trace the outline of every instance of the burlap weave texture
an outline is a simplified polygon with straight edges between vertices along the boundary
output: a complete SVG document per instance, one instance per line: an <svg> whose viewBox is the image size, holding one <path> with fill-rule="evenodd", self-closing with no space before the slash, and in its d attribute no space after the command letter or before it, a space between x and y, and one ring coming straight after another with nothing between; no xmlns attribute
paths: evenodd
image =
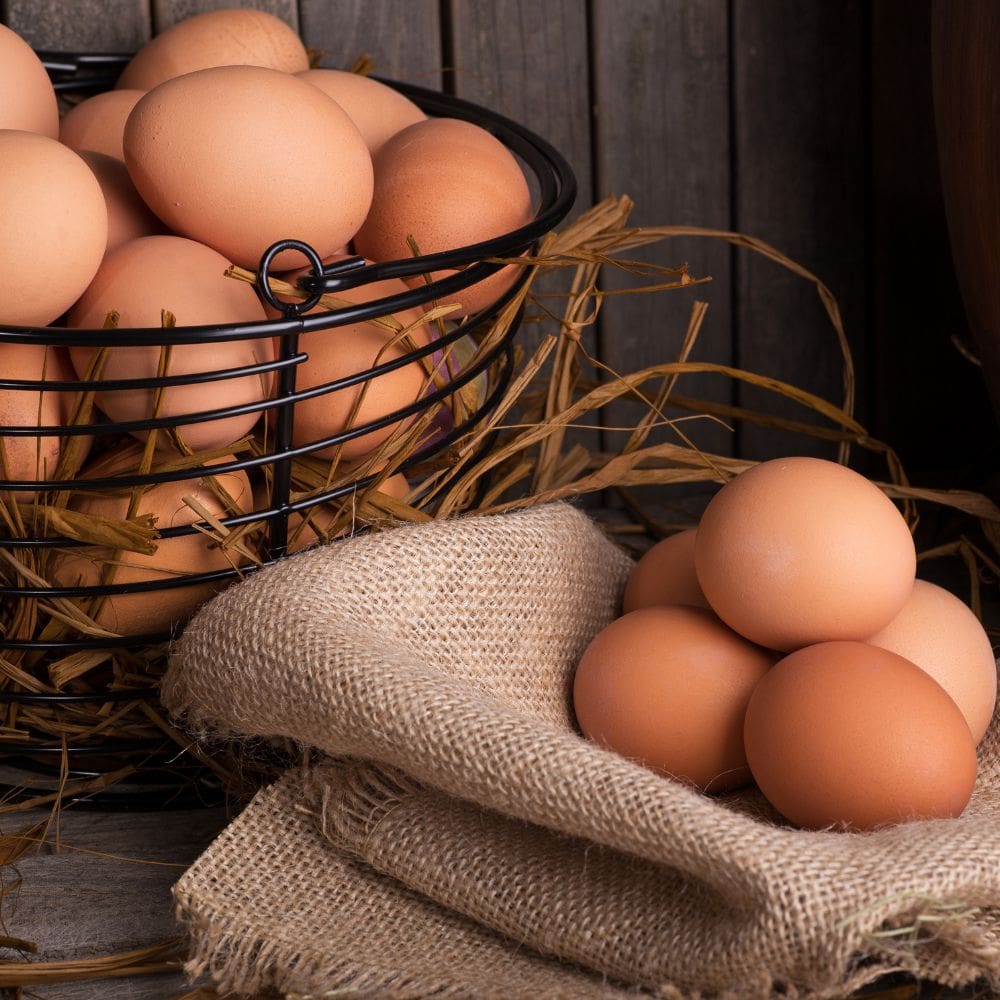
<svg viewBox="0 0 1000 1000"><path fill-rule="evenodd" d="M763 998L779 988L834 997L888 969L901 968L957 986L984 975L1000 979L1000 768L996 722L981 749L980 777L972 804L960 820L907 824L865 835L796 831L781 824L755 791L711 799L589 744L574 729L569 699L572 671L587 641L614 616L630 563L582 513L560 503L500 517L471 517L385 531L296 556L231 589L204 608L181 638L163 690L165 701L194 726L228 733L291 737L330 756L308 773L291 775L262 795L178 883L177 900L193 931L195 967L210 969L221 984L246 990L267 984L302 993L349 988L361 996L616 996L629 989L662 996L701 993Z"/></svg>

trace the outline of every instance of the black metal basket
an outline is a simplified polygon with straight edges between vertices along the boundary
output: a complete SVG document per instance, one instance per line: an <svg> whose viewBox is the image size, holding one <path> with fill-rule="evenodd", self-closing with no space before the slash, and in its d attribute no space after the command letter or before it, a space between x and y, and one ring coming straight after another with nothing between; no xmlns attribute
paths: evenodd
<svg viewBox="0 0 1000 1000"><path fill-rule="evenodd" d="M211 475L269 469L267 493L253 511L221 520L228 529L252 522L267 522L269 538L264 564L285 555L290 517L372 484L374 472L304 499L292 498L292 461L420 414L484 374L489 388L476 411L402 461L400 471L425 464L482 419L504 392L513 370L513 339L519 320L478 360L403 409L321 440L292 446L294 403L354 386L421 359L487 327L520 289L527 272L495 303L427 344L356 375L303 391L296 391L297 367L309 356L299 348L299 335L373 319L443 299L489 276L502 266L485 258L519 256L566 216L575 198L575 178L564 158L544 140L517 123L472 103L411 85L385 80L431 115L461 118L487 129L518 156L537 185L539 207L530 224L495 239L443 253L375 264L353 257L325 270L314 249L291 238L265 252L258 269L260 291L283 315L282 319L239 325L114 330L114 346L159 346L278 337L281 347L274 362L189 375L106 381L26 381L0 377L0 391L51 391L73 393L89 390L153 389L182 384L206 384L272 372L278 387L272 398L235 407L140 420L37 427L0 426L2 437L101 436L175 427L242 414L270 411L274 430L271 447L263 453L211 465ZM0 765L60 780L99 777L131 763L140 769L109 791L88 791L80 800L103 807L185 806L218 798L219 786L203 766L188 760L169 737L79 741L74 738L73 712L103 706L108 713L157 698L157 684L114 683L97 690L55 690L43 679L45 664L77 651L128 650L154 658L164 656L171 637L163 633L100 639L81 634L51 642L39 636L17 638L0 635L0 657L21 659L34 687L10 683L0 694L7 713L8 736L0 732ZM41 586L18 575L5 563L0 596L6 603L58 598L81 599L227 581L254 567L142 582L70 587ZM128 56L41 54L58 91L88 93L109 88ZM201 466L184 470L51 481L0 479L0 489L47 493L137 486L198 477L205 471ZM306 315L324 292L343 292L384 278L405 278L442 270L457 271L406 292L359 305ZM311 297L294 305L275 299L266 281L276 254L286 249L297 249L311 264L311 273L299 283ZM111 346L108 330L0 327L0 342L90 347ZM65 737L57 741L32 735L31 715L41 709L66 713ZM0 547L8 551L54 547L64 549L83 544L67 536L2 537ZM47 787L28 788L20 779L6 790L21 797L47 791ZM194 533L194 526L162 529L162 538Z"/></svg>

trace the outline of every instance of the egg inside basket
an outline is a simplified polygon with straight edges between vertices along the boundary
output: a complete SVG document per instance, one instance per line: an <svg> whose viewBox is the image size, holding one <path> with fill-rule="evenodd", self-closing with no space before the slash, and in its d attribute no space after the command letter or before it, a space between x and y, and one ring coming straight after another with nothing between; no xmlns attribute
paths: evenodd
<svg viewBox="0 0 1000 1000"><path fill-rule="evenodd" d="M403 499L414 500L427 476L449 460L449 449L487 416L511 379L528 269L519 267L516 281L487 305L459 318L449 301L504 267L496 258L517 258L567 215L576 193L572 170L546 141L515 123L476 105L422 88L391 83L431 117L471 122L489 131L517 157L534 192L531 222L492 240L443 252L374 263L350 253L328 263L294 231L268 249L253 271L234 267L226 280L239 289L255 281L273 317L259 322L180 326L164 302L161 326L125 327L108 314L86 326L0 327L0 352L31 347L31 364L5 365L0 378L3 520L0 530L0 701L5 711L0 746L5 763L39 777L12 782L24 797L46 792L55 778L91 804L189 804L219 790L201 764L185 764L184 739L169 728L157 707L157 685L170 643L196 606L234 580L299 549L359 530ZM47 55L42 56L60 94L79 96L109 90L126 57ZM384 348L363 355L330 379L303 378L310 358L332 349L348 327L378 331ZM401 372L417 387L408 397L366 410L366 400ZM313 430L308 414L339 405L346 411L341 431ZM274 261L280 256L283 270L296 265L303 269L283 284ZM27 452L34 472L25 475L13 458ZM414 309L425 314L422 325L404 322ZM224 442L207 432L221 427Z"/></svg>

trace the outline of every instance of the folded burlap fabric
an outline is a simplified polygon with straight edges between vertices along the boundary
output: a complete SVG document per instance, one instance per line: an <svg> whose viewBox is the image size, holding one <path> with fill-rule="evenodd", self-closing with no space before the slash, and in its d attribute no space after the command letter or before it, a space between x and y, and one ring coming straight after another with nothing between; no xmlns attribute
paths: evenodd
<svg viewBox="0 0 1000 1000"><path fill-rule="evenodd" d="M196 616L179 642L162 691L165 703L195 729L256 737L288 736L327 755L319 764L264 791L177 884L178 913L192 928L192 972L208 971L223 988L363 996L584 997L715 995L764 998L778 990L834 997L895 968L957 987L984 976L1000 983L1000 726L996 719L983 744L976 795L961 819L907 824L867 834L798 831L785 826L754 790L712 799L594 746L576 732L569 703L572 672L589 639L615 615L630 562L584 514L560 503L511 514L400 527L307 552L269 568L219 596Z"/></svg>

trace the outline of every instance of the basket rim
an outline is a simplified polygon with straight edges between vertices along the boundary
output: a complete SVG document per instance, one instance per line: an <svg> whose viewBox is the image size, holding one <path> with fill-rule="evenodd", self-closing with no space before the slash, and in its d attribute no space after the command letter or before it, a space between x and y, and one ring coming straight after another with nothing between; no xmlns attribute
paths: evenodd
<svg viewBox="0 0 1000 1000"><path fill-rule="evenodd" d="M530 169L539 187L539 205L530 223L495 238L447 251L392 261L370 263L327 277L315 276L314 289L334 293L388 278L403 278L438 270L457 270L454 274L425 283L414 289L354 306L297 316L242 324L211 324L198 326L115 328L110 338L108 329L0 325L0 342L74 347L179 345L263 338L318 331L368 320L416 307L463 290L502 268L503 264L486 262L484 258L520 256L568 215L577 196L576 174L564 156L543 137L512 119L469 100L402 81L374 75L370 78L394 88L431 115L458 118L486 128ZM89 78L79 78L80 71L95 67L120 69L131 55L112 53L37 52L59 91L78 89L104 89L116 80L118 71ZM497 309L496 302L468 319L468 323L480 323ZM344 260L331 266L332 271L344 271ZM262 254L261 261L273 254L273 246ZM299 243L290 235L287 242Z"/></svg>

